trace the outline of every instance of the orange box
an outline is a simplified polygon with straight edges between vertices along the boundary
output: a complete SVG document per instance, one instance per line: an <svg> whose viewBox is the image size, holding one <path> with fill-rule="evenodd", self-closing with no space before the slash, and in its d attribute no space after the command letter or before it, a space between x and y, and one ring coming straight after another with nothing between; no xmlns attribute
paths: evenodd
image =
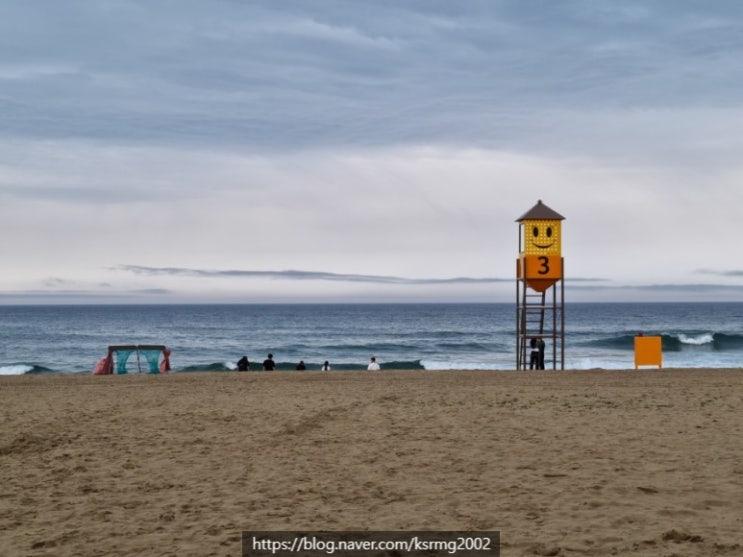
<svg viewBox="0 0 743 557"><path fill-rule="evenodd" d="M562 278L563 271L562 266L562 256L532 255L526 255L519 258L517 266L517 278L536 279L554 279L558 280Z"/></svg>
<svg viewBox="0 0 743 557"><path fill-rule="evenodd" d="M561 256L531 255L523 255L517 261L517 278L520 280L525 280L528 286L538 292L543 292L552 286L562 278L563 270L563 261Z"/></svg>
<svg viewBox="0 0 743 557"><path fill-rule="evenodd" d="M662 338L659 336L636 336L634 339L635 361L635 369L644 365L657 365L660 369L662 366Z"/></svg>

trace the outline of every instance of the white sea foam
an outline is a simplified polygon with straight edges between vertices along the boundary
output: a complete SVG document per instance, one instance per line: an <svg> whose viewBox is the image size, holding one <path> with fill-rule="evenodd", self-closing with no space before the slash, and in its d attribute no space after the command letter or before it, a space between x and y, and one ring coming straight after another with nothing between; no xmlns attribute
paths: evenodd
<svg viewBox="0 0 743 557"><path fill-rule="evenodd" d="M693 336L683 334L679 334L678 337L681 343L685 344L696 345L701 345L708 344L713 342L713 333L704 333L699 335Z"/></svg>
<svg viewBox="0 0 743 557"><path fill-rule="evenodd" d="M33 369L33 367L29 365L21 364L15 364L17 365L0 366L0 375L21 375Z"/></svg>

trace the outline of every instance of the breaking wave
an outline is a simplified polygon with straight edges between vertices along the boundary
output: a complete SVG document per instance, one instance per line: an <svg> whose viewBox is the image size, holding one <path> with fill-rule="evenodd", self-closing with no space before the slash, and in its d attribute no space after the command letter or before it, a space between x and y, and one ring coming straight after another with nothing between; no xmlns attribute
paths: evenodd
<svg viewBox="0 0 743 557"><path fill-rule="evenodd" d="M718 351L743 349L743 335L714 332L704 332L700 333L664 333L660 335L662 340L662 347L664 351L679 351L700 348ZM584 342L583 346L592 346L608 348L634 350L634 335L624 334L616 336ZM651 334L645 336L657 336Z"/></svg>

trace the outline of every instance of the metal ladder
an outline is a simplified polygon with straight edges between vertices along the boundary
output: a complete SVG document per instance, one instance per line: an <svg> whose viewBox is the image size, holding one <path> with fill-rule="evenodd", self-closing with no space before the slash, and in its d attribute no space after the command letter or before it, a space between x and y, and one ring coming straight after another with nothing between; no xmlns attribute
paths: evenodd
<svg viewBox="0 0 743 557"><path fill-rule="evenodd" d="M546 292L538 292L530 293L529 289L524 285L520 294L520 299L521 303L518 306L518 312L517 321L519 324L519 344L517 362L517 369L528 369L530 356L530 340L535 337L544 337L545 335Z"/></svg>

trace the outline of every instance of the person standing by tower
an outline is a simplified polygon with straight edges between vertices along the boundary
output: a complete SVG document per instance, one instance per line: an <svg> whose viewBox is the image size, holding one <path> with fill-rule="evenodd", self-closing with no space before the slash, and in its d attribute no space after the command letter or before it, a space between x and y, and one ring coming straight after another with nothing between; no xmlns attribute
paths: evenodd
<svg viewBox="0 0 743 557"><path fill-rule="evenodd" d="M537 337L532 337L530 340L530 349L529 370L540 369L539 364L539 357L540 353L538 348Z"/></svg>

